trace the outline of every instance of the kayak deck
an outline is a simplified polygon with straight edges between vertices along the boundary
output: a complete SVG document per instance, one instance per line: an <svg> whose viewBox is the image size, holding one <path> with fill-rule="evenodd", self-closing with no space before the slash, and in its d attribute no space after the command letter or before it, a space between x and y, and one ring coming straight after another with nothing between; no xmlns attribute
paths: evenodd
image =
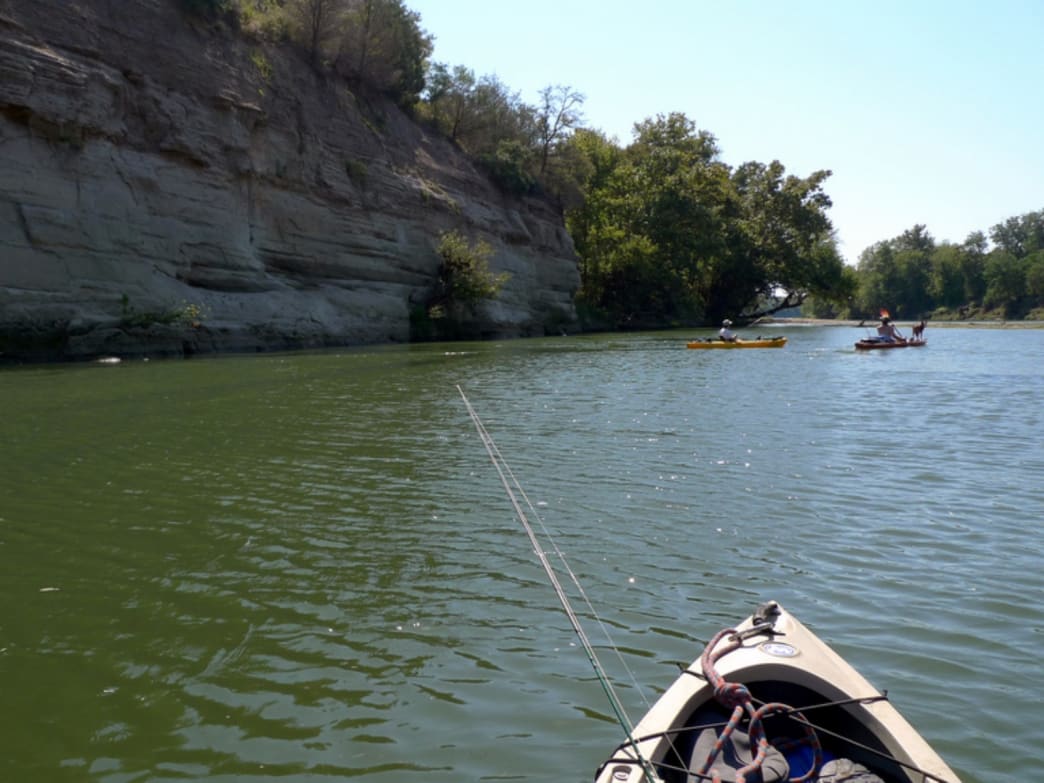
<svg viewBox="0 0 1044 783"><path fill-rule="evenodd" d="M715 769L723 780L733 780L736 768L751 763L751 744L759 734L768 740L768 750L759 766L765 781L796 779L848 779L838 771L858 771L851 779L867 783L960 783L956 775L885 697L844 660L775 602L768 602L737 628L723 630L657 701L633 731L631 740L618 747L597 773L597 783L684 783L712 779ZM760 780L748 767L747 780Z"/></svg>
<svg viewBox="0 0 1044 783"><path fill-rule="evenodd" d="M868 339L861 339L855 343L856 350L883 350L914 347L921 347L927 344L925 340L907 340L892 342L887 342Z"/></svg>

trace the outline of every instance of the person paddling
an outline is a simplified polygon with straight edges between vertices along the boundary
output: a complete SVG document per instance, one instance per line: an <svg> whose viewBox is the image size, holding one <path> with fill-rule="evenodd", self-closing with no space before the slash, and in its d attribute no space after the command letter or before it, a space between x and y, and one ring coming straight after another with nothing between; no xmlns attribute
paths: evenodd
<svg viewBox="0 0 1044 783"><path fill-rule="evenodd" d="M719 332L719 338L724 341L731 342L737 341L737 336L731 329L732 323L730 319L725 319L722 323L722 327Z"/></svg>
<svg viewBox="0 0 1044 783"><path fill-rule="evenodd" d="M878 340L885 342L894 342L905 341L905 339L894 325L889 317L885 315L881 317L881 325L877 327Z"/></svg>

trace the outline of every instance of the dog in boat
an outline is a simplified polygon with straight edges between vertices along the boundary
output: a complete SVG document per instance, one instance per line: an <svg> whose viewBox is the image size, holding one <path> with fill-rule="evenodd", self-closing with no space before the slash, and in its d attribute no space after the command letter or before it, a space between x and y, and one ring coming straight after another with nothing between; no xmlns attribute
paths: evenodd
<svg viewBox="0 0 1044 783"><path fill-rule="evenodd" d="M920 323L912 327L912 338L915 340L919 340L923 339L923 334L926 327L926 322L922 319Z"/></svg>

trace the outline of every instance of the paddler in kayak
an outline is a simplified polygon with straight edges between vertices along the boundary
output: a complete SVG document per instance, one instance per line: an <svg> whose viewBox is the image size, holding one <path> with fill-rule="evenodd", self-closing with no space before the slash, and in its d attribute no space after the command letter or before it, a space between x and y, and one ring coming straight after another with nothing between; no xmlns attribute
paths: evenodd
<svg viewBox="0 0 1044 783"><path fill-rule="evenodd" d="M881 318L881 324L877 328L878 341L885 342L894 342L905 341L905 338L900 334L898 330L892 322L889 316L883 315Z"/></svg>
<svg viewBox="0 0 1044 783"><path fill-rule="evenodd" d="M724 341L729 342L735 342L738 338L736 334L731 330L732 322L728 318L722 321L722 327L719 332L719 338Z"/></svg>

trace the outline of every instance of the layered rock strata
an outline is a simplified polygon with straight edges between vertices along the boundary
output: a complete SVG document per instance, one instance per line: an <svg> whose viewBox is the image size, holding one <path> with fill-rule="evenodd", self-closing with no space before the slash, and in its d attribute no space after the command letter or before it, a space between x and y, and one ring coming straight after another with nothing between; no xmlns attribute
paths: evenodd
<svg viewBox="0 0 1044 783"><path fill-rule="evenodd" d="M491 270L511 274L498 299L480 308L472 328L484 336L533 335L572 324L578 275L572 244L557 211L544 200L507 197L458 150L384 99L363 97L339 80L314 72L297 53L186 17L175 0L0 0L0 350L7 359L74 359L108 354L155 355L328 346L409 340L411 313L421 308L433 289L440 262L436 249L440 233L451 229L492 244Z"/></svg>

